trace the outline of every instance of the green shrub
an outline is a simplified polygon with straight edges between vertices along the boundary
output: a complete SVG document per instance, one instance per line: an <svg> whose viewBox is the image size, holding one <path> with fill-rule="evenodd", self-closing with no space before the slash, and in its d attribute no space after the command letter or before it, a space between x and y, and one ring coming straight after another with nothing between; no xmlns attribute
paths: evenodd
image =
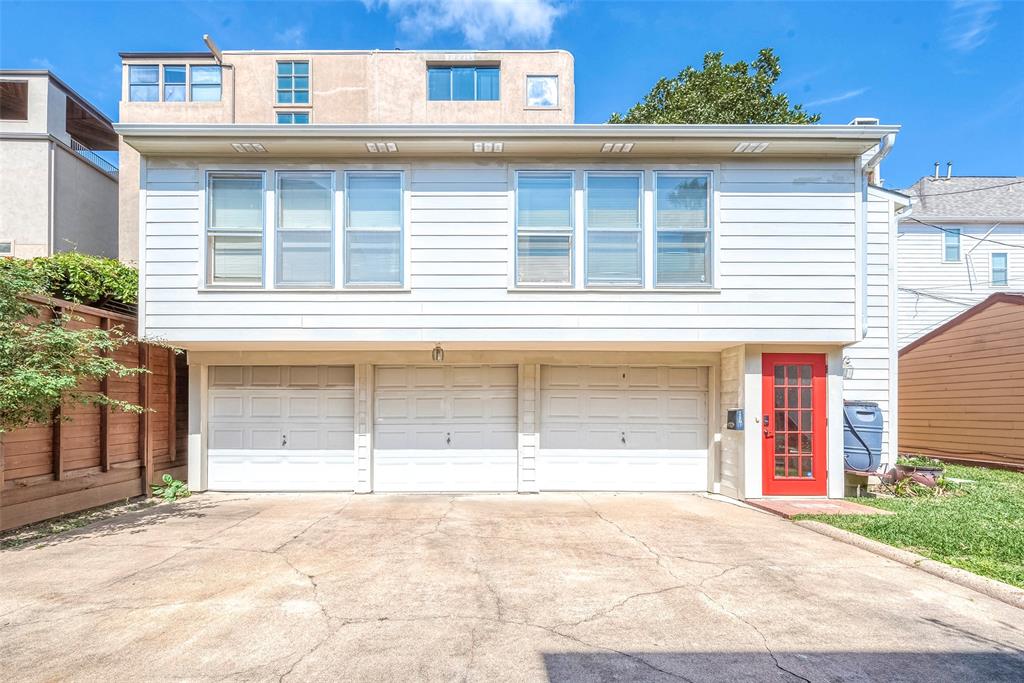
<svg viewBox="0 0 1024 683"><path fill-rule="evenodd" d="M154 496L162 498L165 500L173 500L190 496L191 494L186 483L175 479L169 474L164 474L162 478L162 484L150 485Z"/></svg>
<svg viewBox="0 0 1024 683"><path fill-rule="evenodd" d="M904 467L916 468L945 470L945 463L936 459L923 456L902 456L898 458L896 465Z"/></svg>
<svg viewBox="0 0 1024 683"><path fill-rule="evenodd" d="M43 294L85 305L95 305L113 301L128 304L137 304L138 290L138 270L117 260L73 252L64 252L47 257L40 257L28 260L9 258L0 259L0 278L15 278L32 285L30 293Z"/></svg>

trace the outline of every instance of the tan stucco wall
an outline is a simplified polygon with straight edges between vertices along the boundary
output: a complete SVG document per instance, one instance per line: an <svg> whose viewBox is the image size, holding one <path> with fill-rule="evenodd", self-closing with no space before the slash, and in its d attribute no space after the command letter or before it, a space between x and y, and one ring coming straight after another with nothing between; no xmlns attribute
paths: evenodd
<svg viewBox="0 0 1024 683"><path fill-rule="evenodd" d="M55 165L54 182L55 186L54 213L54 252L75 251L114 258L118 256L118 182L69 150L56 145L54 156Z"/></svg>
<svg viewBox="0 0 1024 683"><path fill-rule="evenodd" d="M0 139L0 241L15 240L15 256L27 258L47 255L49 239L49 150L51 142L46 138L30 140Z"/></svg>
<svg viewBox="0 0 1024 683"><path fill-rule="evenodd" d="M48 106L50 102L48 78L44 75L23 74L2 77L2 81L27 82L28 92L28 120L0 120L0 134L7 133L25 133L46 134L48 130ZM65 112L61 111L62 117Z"/></svg>

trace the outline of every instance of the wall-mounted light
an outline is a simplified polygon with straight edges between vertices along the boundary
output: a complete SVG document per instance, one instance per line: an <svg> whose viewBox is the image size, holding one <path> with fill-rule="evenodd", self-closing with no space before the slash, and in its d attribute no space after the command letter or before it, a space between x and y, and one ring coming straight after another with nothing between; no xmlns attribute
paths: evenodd
<svg viewBox="0 0 1024 683"><path fill-rule="evenodd" d="M443 349L439 343L435 345L432 351L431 356L433 362L440 363L444 361L445 354Z"/></svg>
<svg viewBox="0 0 1024 683"><path fill-rule="evenodd" d="M768 147L769 143L765 142L760 143L754 142L741 142L736 145L733 151L737 153L761 153Z"/></svg>
<svg viewBox="0 0 1024 683"><path fill-rule="evenodd" d="M232 143L231 146L236 152L243 153L264 153L267 151L264 145L260 143Z"/></svg>
<svg viewBox="0 0 1024 683"><path fill-rule="evenodd" d="M366 145L367 151L373 153L394 153L398 151L397 143L392 142L367 142Z"/></svg>
<svg viewBox="0 0 1024 683"><path fill-rule="evenodd" d="M854 371L852 360L850 357L844 356L842 360L843 364L843 375L844 379L853 379Z"/></svg>

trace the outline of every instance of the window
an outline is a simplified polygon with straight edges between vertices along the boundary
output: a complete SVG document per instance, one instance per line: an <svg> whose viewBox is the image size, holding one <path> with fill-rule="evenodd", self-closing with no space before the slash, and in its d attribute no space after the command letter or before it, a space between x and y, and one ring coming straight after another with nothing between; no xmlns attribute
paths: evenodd
<svg viewBox="0 0 1024 683"><path fill-rule="evenodd" d="M310 114L307 110L302 112L276 112L276 122L279 124L308 124L310 121Z"/></svg>
<svg viewBox="0 0 1024 683"><path fill-rule="evenodd" d="M532 108L558 108L558 76L551 75L549 76L527 76L526 85L526 106Z"/></svg>
<svg viewBox="0 0 1024 683"><path fill-rule="evenodd" d="M217 66L201 66L193 65L190 70L191 74L191 101L221 101L221 68Z"/></svg>
<svg viewBox="0 0 1024 683"><path fill-rule="evenodd" d="M346 176L345 213L345 284L363 285L401 286L403 277L403 244L402 237L403 215L403 177L401 172L348 172Z"/></svg>
<svg viewBox="0 0 1024 683"><path fill-rule="evenodd" d="M178 102L185 101L186 97L186 67L183 65L163 65L164 101L170 101Z"/></svg>
<svg viewBox="0 0 1024 683"><path fill-rule="evenodd" d="M573 281L572 257L573 249L573 175L569 172L522 171L517 173L516 226L516 283L523 285L571 285Z"/></svg>
<svg viewBox="0 0 1024 683"><path fill-rule="evenodd" d="M943 260L946 262L956 262L960 261L960 229L943 229Z"/></svg>
<svg viewBox="0 0 1024 683"><path fill-rule="evenodd" d="M330 287L333 283L333 254L334 192L333 173L282 172L277 174L276 280L278 285L295 286Z"/></svg>
<svg viewBox="0 0 1024 683"><path fill-rule="evenodd" d="M428 101L496 101L500 99L500 69L494 66L482 67L433 67L428 67Z"/></svg>
<svg viewBox="0 0 1024 683"><path fill-rule="evenodd" d="M712 249L711 245L710 206L710 176L706 174L692 174L672 172L655 172L655 286L707 285L710 281Z"/></svg>
<svg viewBox="0 0 1024 683"><path fill-rule="evenodd" d="M642 224L641 219L642 173L620 173L588 172L586 176L585 195L586 284L642 286Z"/></svg>
<svg viewBox="0 0 1024 683"><path fill-rule="evenodd" d="M0 120L15 120L26 121L28 117L28 81L0 81Z"/></svg>
<svg viewBox="0 0 1024 683"><path fill-rule="evenodd" d="M155 65L129 65L129 101L159 101L159 68Z"/></svg>
<svg viewBox="0 0 1024 683"><path fill-rule="evenodd" d="M264 178L262 172L249 173L211 173L208 178L207 253L207 283L213 285L262 285L263 267L264 194L263 189Z"/></svg>
<svg viewBox="0 0 1024 683"><path fill-rule="evenodd" d="M309 61L304 61L277 62L277 79L276 102L280 104L308 104L310 100L309 75Z"/></svg>
<svg viewBox="0 0 1024 683"><path fill-rule="evenodd" d="M1008 286L1008 253L991 253L991 286Z"/></svg>
<svg viewBox="0 0 1024 683"><path fill-rule="evenodd" d="M12 256L14 252L14 245L13 241L6 240L4 241L0 241L0 256Z"/></svg>

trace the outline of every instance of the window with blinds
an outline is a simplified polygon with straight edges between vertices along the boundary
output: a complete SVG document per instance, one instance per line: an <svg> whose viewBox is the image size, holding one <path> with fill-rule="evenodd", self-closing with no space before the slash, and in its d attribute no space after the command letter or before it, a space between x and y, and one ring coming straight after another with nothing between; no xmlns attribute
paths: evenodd
<svg viewBox="0 0 1024 683"><path fill-rule="evenodd" d="M681 286L708 285L711 280L711 259L712 253L710 215L710 175L672 172L655 172L655 286Z"/></svg>
<svg viewBox="0 0 1024 683"><path fill-rule="evenodd" d="M641 213L642 191L642 172L621 173L587 172L585 183L586 230L585 237L585 280L587 285L626 286L642 286L642 222Z"/></svg>
<svg viewBox="0 0 1024 683"><path fill-rule="evenodd" d="M573 281L572 257L573 247L573 176L571 172L521 171L516 173L516 282L520 285L571 285Z"/></svg>
<svg viewBox="0 0 1024 683"><path fill-rule="evenodd" d="M279 172L277 178L276 283L282 286L331 287L334 279L334 189L333 174L328 172Z"/></svg>
<svg viewBox="0 0 1024 683"><path fill-rule="evenodd" d="M403 209L402 193L403 177L401 172L347 172L346 176L345 263L345 283L352 285L385 286L401 286L403 278L403 245L402 241Z"/></svg>
<svg viewBox="0 0 1024 683"><path fill-rule="evenodd" d="M210 173L208 180L207 235L207 283L213 285L261 286L263 278L264 178L262 171L249 173Z"/></svg>

